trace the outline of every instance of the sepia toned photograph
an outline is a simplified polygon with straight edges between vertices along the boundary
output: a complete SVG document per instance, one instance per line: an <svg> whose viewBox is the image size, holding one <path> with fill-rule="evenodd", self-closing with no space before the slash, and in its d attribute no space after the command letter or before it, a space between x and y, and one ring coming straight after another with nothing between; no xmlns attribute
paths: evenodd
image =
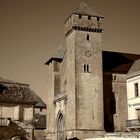
<svg viewBox="0 0 140 140"><path fill-rule="evenodd" d="M0 0L0 140L136 140L140 139L140 46L140 0Z"/></svg>

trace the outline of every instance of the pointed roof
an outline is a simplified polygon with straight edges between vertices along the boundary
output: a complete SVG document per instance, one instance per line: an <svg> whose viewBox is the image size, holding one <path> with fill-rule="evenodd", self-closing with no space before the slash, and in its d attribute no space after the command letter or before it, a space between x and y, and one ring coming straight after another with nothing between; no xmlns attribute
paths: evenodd
<svg viewBox="0 0 140 140"><path fill-rule="evenodd" d="M139 73L140 75L140 59L139 59L137 60L136 60L130 69L128 73L128 75L132 75L133 74L134 75Z"/></svg>
<svg viewBox="0 0 140 140"><path fill-rule="evenodd" d="M63 59L64 54L65 50L63 48L59 48L58 52L54 55L54 58L58 58Z"/></svg>
<svg viewBox="0 0 140 140"><path fill-rule="evenodd" d="M104 17L102 16L101 15L97 13L85 3L83 2L81 2L79 8L78 7L74 13L73 11L73 14L77 14L86 15L98 17Z"/></svg>
<svg viewBox="0 0 140 140"><path fill-rule="evenodd" d="M55 55L50 58L45 64L47 64L47 65L51 62L53 61L51 60L58 60L62 61L65 53L65 49L64 49L60 47Z"/></svg>

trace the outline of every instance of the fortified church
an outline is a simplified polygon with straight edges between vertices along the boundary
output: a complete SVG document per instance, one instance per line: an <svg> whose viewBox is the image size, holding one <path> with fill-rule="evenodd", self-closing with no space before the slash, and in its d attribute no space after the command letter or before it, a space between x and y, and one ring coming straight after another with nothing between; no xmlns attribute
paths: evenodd
<svg viewBox="0 0 140 140"><path fill-rule="evenodd" d="M126 130L127 110L127 100L126 77L127 72L128 72L135 60L139 59L140 55L105 51L103 51L101 45L103 29L103 25L104 17L96 13L92 9L82 2L77 10L72 13L66 20L64 24L66 44L66 49L60 48L56 54L49 59L46 63L48 66L48 75L47 107L47 139L57 140L74 139L72 138L81 139L95 137L99 137L103 136L105 132L124 131Z"/></svg>

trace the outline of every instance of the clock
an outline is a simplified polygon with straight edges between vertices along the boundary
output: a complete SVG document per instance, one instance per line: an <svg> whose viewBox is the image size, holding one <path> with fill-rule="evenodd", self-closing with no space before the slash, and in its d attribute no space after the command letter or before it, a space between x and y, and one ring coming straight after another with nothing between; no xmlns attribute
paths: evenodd
<svg viewBox="0 0 140 140"><path fill-rule="evenodd" d="M86 51L85 54L88 58L89 57L91 56L91 52L90 51Z"/></svg>

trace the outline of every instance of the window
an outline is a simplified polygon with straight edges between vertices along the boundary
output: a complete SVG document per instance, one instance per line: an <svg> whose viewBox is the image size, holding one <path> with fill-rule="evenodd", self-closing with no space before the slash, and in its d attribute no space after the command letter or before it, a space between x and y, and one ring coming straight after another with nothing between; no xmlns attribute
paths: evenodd
<svg viewBox="0 0 140 140"><path fill-rule="evenodd" d="M85 73L90 73L91 71L91 65L89 64L84 64L83 66L84 68L83 69Z"/></svg>
<svg viewBox="0 0 140 140"><path fill-rule="evenodd" d="M86 39L89 40L89 35L87 35Z"/></svg>
<svg viewBox="0 0 140 140"><path fill-rule="evenodd" d="M139 95L138 83L135 83L134 86L135 93L135 97L138 97Z"/></svg>
<svg viewBox="0 0 140 140"><path fill-rule="evenodd" d="M97 21L99 21L99 17L97 17Z"/></svg>
<svg viewBox="0 0 140 140"><path fill-rule="evenodd" d="M137 113L137 117L139 121L140 119L140 109L136 109Z"/></svg>
<svg viewBox="0 0 140 140"><path fill-rule="evenodd" d="M83 16L79 15L79 19L83 18L81 17Z"/></svg>
<svg viewBox="0 0 140 140"><path fill-rule="evenodd" d="M113 75L112 77L112 81L113 79L114 81L117 80L117 76L115 75Z"/></svg>
<svg viewBox="0 0 140 140"><path fill-rule="evenodd" d="M88 20L91 20L91 16L88 16Z"/></svg>

